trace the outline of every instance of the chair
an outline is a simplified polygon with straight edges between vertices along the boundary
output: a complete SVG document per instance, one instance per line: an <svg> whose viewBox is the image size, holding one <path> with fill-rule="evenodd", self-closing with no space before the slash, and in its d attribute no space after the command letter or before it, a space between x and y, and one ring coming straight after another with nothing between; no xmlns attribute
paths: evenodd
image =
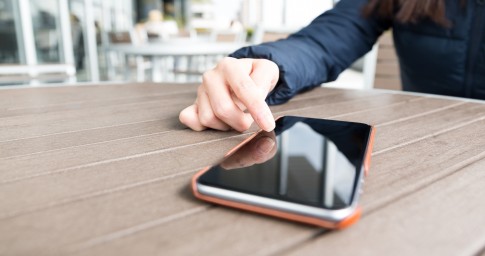
<svg viewBox="0 0 485 256"><path fill-rule="evenodd" d="M254 45L267 42L278 41L276 40L287 38L290 34L294 32L293 30L283 30L279 29L273 30L265 28L264 27L260 25L256 25L253 30L253 32L249 41L250 45Z"/></svg>
<svg viewBox="0 0 485 256"><path fill-rule="evenodd" d="M110 31L112 32L108 32L108 34L109 42L113 44L126 43L131 43L133 42L132 37L133 39L132 33L129 31L120 31L122 32Z"/></svg>
<svg viewBox="0 0 485 256"><path fill-rule="evenodd" d="M147 38L146 31L142 30L134 29L129 31L113 32L108 32L109 44L140 44L146 42ZM114 79L116 71L116 67L124 67L123 72L126 72L126 67L132 65L129 60L128 60L123 56L114 52L110 52L108 58L108 75L109 79ZM139 83L145 81L145 71L151 68L151 62L140 56L135 57L135 64L137 72L136 79ZM125 73L125 78L128 78L130 71Z"/></svg>
<svg viewBox="0 0 485 256"><path fill-rule="evenodd" d="M286 38L293 32L285 31L272 31L268 30L263 33L262 42L268 42L275 41Z"/></svg>
<svg viewBox="0 0 485 256"><path fill-rule="evenodd" d="M174 60L174 65L173 74L175 75L174 79L177 81L200 81L204 71L213 66L224 56L220 55L213 55L207 56L177 56ZM228 43L244 43L246 40L246 34L245 30L234 30L226 29L222 30L216 29L217 30L212 30L209 36L209 42Z"/></svg>
<svg viewBox="0 0 485 256"><path fill-rule="evenodd" d="M275 41L286 38L291 34L297 31L299 29L295 28L268 28L261 25L256 25L253 30L253 32L250 41L251 44L258 44L262 43Z"/></svg>
<svg viewBox="0 0 485 256"><path fill-rule="evenodd" d="M166 20L164 21L149 21L143 24L141 24L147 32L147 34L148 38L156 40L166 40L170 38L178 36L180 31L179 30L177 23L173 20Z"/></svg>
<svg viewBox="0 0 485 256"><path fill-rule="evenodd" d="M210 35L211 41L216 42L225 42L244 43L246 40L246 32L243 30L239 31L229 30L213 30Z"/></svg>

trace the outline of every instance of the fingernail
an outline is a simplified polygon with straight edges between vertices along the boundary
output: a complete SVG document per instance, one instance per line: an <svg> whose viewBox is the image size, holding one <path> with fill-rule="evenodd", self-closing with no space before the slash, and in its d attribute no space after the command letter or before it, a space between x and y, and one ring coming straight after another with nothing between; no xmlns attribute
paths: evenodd
<svg viewBox="0 0 485 256"><path fill-rule="evenodd" d="M273 148L275 144L275 141L272 139L268 137L263 137L259 139L257 147L258 151L259 151L264 154L266 154L270 152Z"/></svg>
<svg viewBox="0 0 485 256"><path fill-rule="evenodd" d="M274 130L275 126L275 122L273 116L269 110L268 111L264 111L264 113L260 115L259 119L260 123L262 129L268 132Z"/></svg>

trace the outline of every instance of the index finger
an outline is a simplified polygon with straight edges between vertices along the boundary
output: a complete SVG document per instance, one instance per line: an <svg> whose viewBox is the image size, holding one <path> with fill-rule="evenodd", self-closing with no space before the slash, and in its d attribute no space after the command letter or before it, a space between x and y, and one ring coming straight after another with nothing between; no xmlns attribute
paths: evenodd
<svg viewBox="0 0 485 256"><path fill-rule="evenodd" d="M272 131L275 127L275 123L274 118L268 105L266 104L265 99L268 92L264 90L270 86L257 86L250 76L252 69L252 60L238 60L240 64L232 66L232 68L224 70L227 74L226 79L228 84L239 100L244 104L251 115L258 125L265 131Z"/></svg>

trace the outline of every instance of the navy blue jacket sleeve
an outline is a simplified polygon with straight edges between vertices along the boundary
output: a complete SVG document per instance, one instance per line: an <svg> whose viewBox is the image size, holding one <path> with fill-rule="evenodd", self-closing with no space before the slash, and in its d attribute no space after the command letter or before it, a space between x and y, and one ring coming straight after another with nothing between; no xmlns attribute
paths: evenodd
<svg viewBox="0 0 485 256"><path fill-rule="evenodd" d="M280 104L286 102L297 93L336 79L338 75L360 57L370 50L381 34L390 27L391 22L373 17L365 19L362 13L362 8L369 0L342 0L332 9L320 15L309 25L286 39L243 48L229 55L236 58L263 58L271 60L279 66L280 72L280 79L276 87L268 96L266 100L269 104Z"/></svg>

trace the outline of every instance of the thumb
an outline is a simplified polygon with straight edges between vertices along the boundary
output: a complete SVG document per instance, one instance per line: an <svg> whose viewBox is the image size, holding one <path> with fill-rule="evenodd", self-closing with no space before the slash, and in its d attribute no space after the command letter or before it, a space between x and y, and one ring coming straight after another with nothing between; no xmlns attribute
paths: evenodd
<svg viewBox="0 0 485 256"><path fill-rule="evenodd" d="M250 75L251 78L254 82L262 91L264 95L268 95L274 88L279 78L279 69L277 65L273 62L269 60L263 59L256 59L253 63L253 67L252 71Z"/></svg>

